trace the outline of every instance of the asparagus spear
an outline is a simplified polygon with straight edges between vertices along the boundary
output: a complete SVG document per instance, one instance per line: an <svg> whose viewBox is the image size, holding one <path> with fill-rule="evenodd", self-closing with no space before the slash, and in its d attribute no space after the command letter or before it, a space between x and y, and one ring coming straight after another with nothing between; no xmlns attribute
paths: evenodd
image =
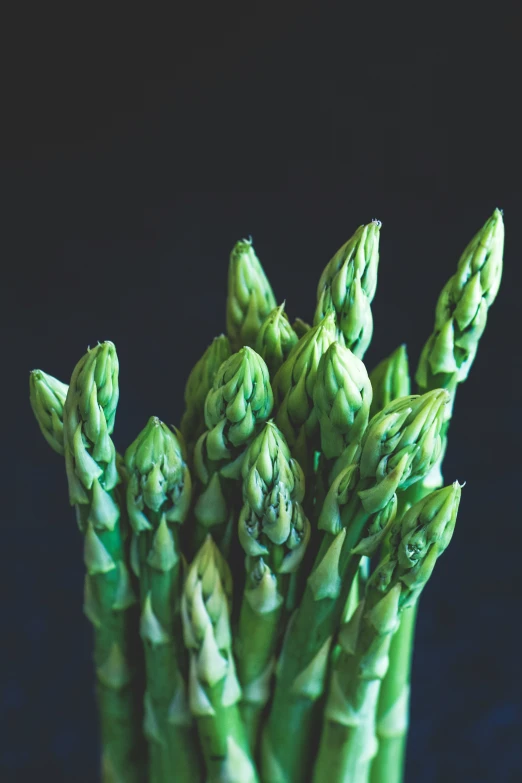
<svg viewBox="0 0 522 783"><path fill-rule="evenodd" d="M370 224L360 226L354 234L337 252L326 266L319 281L317 292L317 304L314 320L315 324L319 323L331 307L335 310L339 332L346 345L357 357L362 358L371 340L373 329L373 320L370 306L376 290L379 255L379 234L381 226L380 221L373 220Z"/></svg>
<svg viewBox="0 0 522 783"><path fill-rule="evenodd" d="M239 517L239 538L246 555L247 579L242 601L237 641L238 672L243 691L241 712L249 737L250 747L255 751L261 714L270 696L270 683L275 661L274 657L280 637L279 628L283 615L289 577L300 565L310 536L310 524L301 507L304 494L304 475L298 463L292 458L284 437L271 420L250 445L246 453L242 471L244 504Z"/></svg>
<svg viewBox="0 0 522 783"><path fill-rule="evenodd" d="M190 708L197 721L200 739L208 774L208 783L257 783L258 777L251 757L247 739L238 708L241 692L234 666L230 625L231 594L232 586L229 568L209 534L188 570L182 597L183 630L185 643L190 652L189 696Z"/></svg>
<svg viewBox="0 0 522 783"><path fill-rule="evenodd" d="M360 461L345 468L334 481L325 500L319 520L319 528L325 532L300 605L289 627L276 673L276 688L263 739L263 777L274 783L287 783L303 780L313 748L312 731L316 703L323 691L325 674L332 637L340 622L352 581L357 571L361 555L371 555L380 543L395 515L397 501L396 492L421 479L438 457L441 445L440 432L444 408L450 397L445 390L436 390L422 396L410 396L394 402L372 419L363 438ZM280 738L290 732L293 743L281 742Z"/></svg>
<svg viewBox="0 0 522 783"><path fill-rule="evenodd" d="M224 362L216 374L212 388L207 395L205 405L205 419L208 429L197 441L194 453L194 468L200 483L200 491L194 507L196 522L195 537L196 549L210 531L216 541L225 551L229 548L234 514L240 499L239 478L245 449L270 415L273 404L273 396L267 367L264 361L252 348L244 347Z"/></svg>
<svg viewBox="0 0 522 783"><path fill-rule="evenodd" d="M403 343L391 354L380 362L369 375L373 390L373 397L370 413L371 417L384 408L391 402L396 399L410 394L410 384L408 360L406 347Z"/></svg>
<svg viewBox="0 0 522 783"><path fill-rule="evenodd" d="M60 455L64 455L63 430L63 409L68 389L67 385L40 370L33 370L30 374L30 401L32 409L41 431L50 447Z"/></svg>
<svg viewBox="0 0 522 783"><path fill-rule="evenodd" d="M177 526L185 521L191 500L191 481L180 441L176 435L156 417L151 417L146 426L125 452L125 463L130 477L127 489L127 506L130 520L138 539L139 573L142 612L140 629L145 651L146 677L145 708L145 731L149 744L149 783L170 783L173 779L190 783L202 780L197 753L197 738L192 729L192 720L186 700L186 670L184 650L180 644L181 622L179 607L181 592L180 548Z"/></svg>
<svg viewBox="0 0 522 783"><path fill-rule="evenodd" d="M135 686L136 667L132 658L136 648L134 636L137 632L133 608L136 601L126 563L125 539L126 531L121 524L121 511L117 501L116 489L121 480L118 469L115 448L111 439L118 400L118 361L114 345L110 342L105 342L88 351L74 369L64 405L64 449L71 504L76 506L78 526L84 535L84 556L87 572L86 581L85 612L94 627L94 657L101 724L103 777L105 781L143 781L141 719L141 695Z"/></svg>
<svg viewBox="0 0 522 783"><path fill-rule="evenodd" d="M412 507L392 530L390 552L382 558L367 584L364 600L348 624L342 630L339 637L342 650L334 665L324 714L322 735L313 777L314 783L321 783L327 780L335 782L368 783L372 758L376 751L375 716L380 684L388 666L388 652L392 636L398 625L400 613L416 601L433 570L436 560L447 546L453 534L461 492L460 486L457 481L451 486L435 491ZM394 718L389 715L388 720L393 722Z"/></svg>
<svg viewBox="0 0 522 783"><path fill-rule="evenodd" d="M221 365L231 354L230 342L226 336L222 334L215 338L195 365L192 370L187 381L184 394L186 409L181 420L180 429L186 444L189 456L191 456L197 440L206 429L204 417L204 406L207 393L211 389L215 376Z"/></svg>
<svg viewBox="0 0 522 783"><path fill-rule="evenodd" d="M285 302L270 312L263 322L257 336L255 347L256 351L265 361L269 369L271 378L273 377L299 339L291 325L284 311Z"/></svg>
<svg viewBox="0 0 522 783"><path fill-rule="evenodd" d="M443 448L440 459L430 475L418 488L420 494L442 485L441 464L446 448L446 435L452 411L457 385L466 379L477 352L479 341L486 325L488 309L495 299L500 285L503 262L504 228L501 210L497 209L467 246L459 260L456 273L448 280L439 297L436 308L434 330L423 348L415 376L420 393L435 387L447 388L451 395L452 403L447 409Z"/></svg>
<svg viewBox="0 0 522 783"><path fill-rule="evenodd" d="M476 354L479 341L486 324L488 309L496 297L500 285L503 262L504 228L501 210L496 209L465 249L459 260L456 273L448 280L439 297L436 308L434 329L422 351L415 377L419 391L424 392L438 386L446 388L451 396L451 403L447 408L442 431L442 447L439 459L425 479L406 492L402 505L405 510L432 490L441 486L443 482L441 467L447 444L447 434L457 386L466 379ZM393 637L390 649L390 666L382 687L377 713L378 753L372 764L371 783L398 783L402 782L407 736L412 652L418 603L402 613L399 628ZM400 696L401 719L396 721L391 731L387 718Z"/></svg>
<svg viewBox="0 0 522 783"><path fill-rule="evenodd" d="M228 279L228 291L226 315L227 330L232 348L235 352L245 345L254 346L261 326L264 320L277 304L272 289L253 247L251 239L242 239L235 244L230 256Z"/></svg>
<svg viewBox="0 0 522 783"><path fill-rule="evenodd" d="M313 391L319 362L324 351L335 340L335 314L331 309L322 321L305 333L294 348L275 376L273 383L276 411L275 422L285 437L294 457L308 476L311 472L315 441L318 437L319 424L313 401Z"/></svg>

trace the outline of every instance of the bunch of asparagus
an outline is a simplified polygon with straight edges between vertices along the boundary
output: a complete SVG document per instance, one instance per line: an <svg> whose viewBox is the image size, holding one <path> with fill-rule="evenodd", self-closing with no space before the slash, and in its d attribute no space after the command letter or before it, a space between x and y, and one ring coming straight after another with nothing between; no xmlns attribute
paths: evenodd
<svg viewBox="0 0 522 783"><path fill-rule="evenodd" d="M504 232L501 212L497 209L466 248L437 302L434 328L423 349L415 375L416 393L412 395L406 349L403 344L369 374L362 360L373 333L371 304L376 288L381 223L362 225L331 259L320 277L313 325L289 319L276 300L250 240L238 241L230 256L225 335L216 337L192 370L185 389L186 409L177 430L153 416L122 456L116 452L112 437L118 400L118 361L114 345L107 341L88 350L75 367L68 386L38 369L30 374L30 403L49 446L64 457L70 497L84 542L85 584L84 611L94 630L94 659L102 745L103 783L257 783L399 783L403 778L414 627L420 593L452 536L462 491L458 481L443 487L441 468L457 386L467 377L501 279Z"/></svg>

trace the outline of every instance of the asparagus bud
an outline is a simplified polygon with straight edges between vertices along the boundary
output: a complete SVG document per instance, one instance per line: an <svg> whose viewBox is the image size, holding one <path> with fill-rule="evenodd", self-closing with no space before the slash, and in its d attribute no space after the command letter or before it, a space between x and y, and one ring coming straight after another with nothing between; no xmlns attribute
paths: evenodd
<svg viewBox="0 0 522 783"><path fill-rule="evenodd" d="M265 361L269 369L272 378L284 362L299 339L291 325L284 311L284 303L270 312L262 324L257 337L255 345L256 350Z"/></svg>
<svg viewBox="0 0 522 783"><path fill-rule="evenodd" d="M237 242L230 255L228 282L227 313L227 330L233 350L237 350L245 345L254 346L261 326L264 320L277 304L270 284L256 255L250 239L244 239Z"/></svg>
<svg viewBox="0 0 522 783"><path fill-rule="evenodd" d="M411 394L407 350L404 344L398 347L394 352L380 362L369 375L373 390L373 397L370 412L372 417L394 400L400 397L407 396Z"/></svg>
<svg viewBox="0 0 522 783"><path fill-rule="evenodd" d="M192 370L187 381L185 389L185 403L186 409L181 421L180 429L187 445L188 450L191 454L195 443L205 430L204 411L205 398L212 387L215 376L221 365L231 354L230 342L225 335L218 335L207 348Z"/></svg>
<svg viewBox="0 0 522 783"><path fill-rule="evenodd" d="M351 443L360 442L367 425L372 397L372 389L365 366L351 351L338 342L333 342L325 352L319 363L313 396L321 431L321 447L324 454L328 459L339 457Z"/></svg>
<svg viewBox="0 0 522 783"><path fill-rule="evenodd" d="M60 455L64 455L63 428L63 409L68 389L67 385L40 370L33 370L30 374L30 403L34 414L41 431L51 448Z"/></svg>
<svg viewBox="0 0 522 783"><path fill-rule="evenodd" d="M275 422L285 437L294 455L306 473L311 459L311 444L318 434L318 420L313 401L313 392L320 360L322 355L335 338L335 313L331 310L319 324L305 333L275 376L273 383L277 411Z"/></svg>
<svg viewBox="0 0 522 783"><path fill-rule="evenodd" d="M340 248L327 265L322 274L317 288L317 304L314 320L315 324L319 323L330 308L334 308L336 315L338 328L346 346L358 357L362 358L371 340L373 329L373 321L370 304L375 294L379 259L379 234L382 223L374 220L370 224L360 226L351 238Z"/></svg>

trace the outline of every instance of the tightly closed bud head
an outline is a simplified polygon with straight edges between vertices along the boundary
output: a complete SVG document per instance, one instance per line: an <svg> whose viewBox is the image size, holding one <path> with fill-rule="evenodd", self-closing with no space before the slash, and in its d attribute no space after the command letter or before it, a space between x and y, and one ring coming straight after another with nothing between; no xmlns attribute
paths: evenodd
<svg viewBox="0 0 522 783"><path fill-rule="evenodd" d="M402 518L392 529L389 552L376 569L371 578L371 585L381 592L388 592L393 585L400 583L402 588L400 606L410 605L420 593L430 576L436 561L449 544L454 531L461 494L461 486L456 482L450 486L434 491L411 507Z"/></svg>
<svg viewBox="0 0 522 783"><path fill-rule="evenodd" d="M292 348L298 343L298 337L291 325L284 311L284 303L270 312L260 328L255 345L256 350L265 361L272 377L287 358Z"/></svg>
<svg viewBox="0 0 522 783"><path fill-rule="evenodd" d="M151 417L146 426L136 439L127 449L125 455L125 463L129 476L127 492L127 504L131 523L136 531L150 528L150 512L164 514L168 522L183 522L188 511L191 497L191 481L182 446L176 434L156 417Z"/></svg>
<svg viewBox="0 0 522 783"><path fill-rule="evenodd" d="M244 345L254 346L260 327L264 320L277 304L270 284L254 251L251 240L244 239L237 242L230 255L228 282L227 313L227 329L233 350L237 350Z"/></svg>
<svg viewBox="0 0 522 783"><path fill-rule="evenodd" d="M376 477L378 486L384 479L388 480L394 471L400 470L394 481L395 489L403 489L425 476L438 459L442 446L441 430L444 422L444 409L451 399L447 390L437 389L422 395L413 395L395 400L382 411L375 415L370 422L363 439L360 466L362 478ZM375 490L373 488L360 493L361 498L370 497Z"/></svg>
<svg viewBox="0 0 522 783"><path fill-rule="evenodd" d="M373 397L370 412L371 417L383 409L394 400L402 397L409 396L411 392L411 387L409 373L409 367L406 347L403 343L391 354L379 363L369 375L373 391Z"/></svg>
<svg viewBox="0 0 522 783"><path fill-rule="evenodd" d="M196 555L188 570L183 592L181 605L184 637L185 645L197 654L196 663L199 679L211 685L215 684L226 675L231 647L231 635L229 619L232 581L229 568L211 537L209 535Z"/></svg>
<svg viewBox="0 0 522 783"><path fill-rule="evenodd" d="M106 492L112 490L120 481L116 461L116 452L110 436L113 429L119 393L118 386L118 360L113 342L104 342L89 350L78 363L73 371L64 406L64 449L69 487L70 504L87 504L91 501L84 491ZM102 501L99 497L96 502L99 507Z"/></svg>
<svg viewBox="0 0 522 783"><path fill-rule="evenodd" d="M30 374L30 402L32 409L42 433L50 446L59 454L64 455L63 428L63 409L68 389L67 385L40 370L33 370Z"/></svg>
<svg viewBox="0 0 522 783"><path fill-rule="evenodd" d="M302 557L310 535L310 525L300 505L304 495L305 484L303 472L296 461L292 458L284 438L275 425L269 421L247 450L243 464L243 494L244 502L239 521L239 540L249 556L267 556L271 569L277 572L287 572L296 568Z"/></svg>
<svg viewBox="0 0 522 783"><path fill-rule="evenodd" d="M319 363L313 396L321 431L321 439L322 451L328 459L340 456L348 445L355 442L360 442L367 425L372 397L372 388L364 363L339 342L333 342L328 348Z"/></svg>
<svg viewBox="0 0 522 783"><path fill-rule="evenodd" d="M322 273L317 290L317 305L313 323L318 323L332 306L335 310L338 327L346 346L361 359L369 344L373 330L373 323L370 305L375 293L379 258L379 241L381 222L373 220L370 224L360 226L352 237L341 247L330 261Z"/></svg>
<svg viewBox="0 0 522 783"><path fill-rule="evenodd" d="M187 442L194 440L204 431L204 418L203 414L205 400L208 392L211 388L216 374L221 365L231 354L229 338L222 334L215 338L195 365L190 374L185 389L185 395L186 411L183 417L180 427L182 434Z"/></svg>
<svg viewBox="0 0 522 783"><path fill-rule="evenodd" d="M434 330L423 349L416 374L416 381L421 390L442 386L453 391L456 385L466 379L474 359L480 338L486 325L488 309L495 299L501 280L503 260L504 232L502 214L498 208L471 241L460 258L456 272L445 285L439 297L436 308Z"/></svg>
<svg viewBox="0 0 522 783"><path fill-rule="evenodd" d="M205 404L205 421L209 430L218 429L223 430L223 436L235 447L243 445L248 442L271 413L273 405L273 395L266 363L252 348L244 347L224 362L217 373L212 387L207 396Z"/></svg>
<svg viewBox="0 0 522 783"><path fill-rule="evenodd" d="M275 398L278 407L276 422L292 449L302 427L305 426L307 436L313 435L318 427L313 400L313 392L320 360L328 347L335 339L336 330L334 310L330 310L322 321L305 333L277 373L273 381Z"/></svg>
<svg viewBox="0 0 522 783"><path fill-rule="evenodd" d="M285 484L293 500L301 502L304 496L305 482L303 473L298 463L293 459L283 435L272 420L264 425L262 430L252 442L246 451L242 467L244 499L255 509L259 507L260 498L267 487L280 482Z"/></svg>

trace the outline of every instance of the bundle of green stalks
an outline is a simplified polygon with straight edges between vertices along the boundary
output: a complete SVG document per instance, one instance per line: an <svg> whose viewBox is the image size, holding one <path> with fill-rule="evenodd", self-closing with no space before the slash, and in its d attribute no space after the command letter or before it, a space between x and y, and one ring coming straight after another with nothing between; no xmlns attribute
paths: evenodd
<svg viewBox="0 0 522 783"><path fill-rule="evenodd" d="M114 344L105 341L88 350L75 367L68 386L38 369L30 374L30 401L41 431L53 450L64 456L70 499L84 543L84 612L93 627L95 674L102 749L101 775L104 783L323 783L399 783L403 781L414 629L420 594L453 534L462 491L458 481L444 485L441 470L457 386L467 378L501 280L504 233L502 213L497 209L465 249L436 303L434 328L421 353L411 389L406 345L401 345L368 374L363 359L373 334L371 304L376 290L381 223L363 224L332 258L320 276L312 326L298 318L292 324L275 296L249 239L237 242L230 256L225 333L214 338L189 375L185 392L186 407L177 430L152 416L121 456L112 441L118 398L118 360Z"/></svg>

